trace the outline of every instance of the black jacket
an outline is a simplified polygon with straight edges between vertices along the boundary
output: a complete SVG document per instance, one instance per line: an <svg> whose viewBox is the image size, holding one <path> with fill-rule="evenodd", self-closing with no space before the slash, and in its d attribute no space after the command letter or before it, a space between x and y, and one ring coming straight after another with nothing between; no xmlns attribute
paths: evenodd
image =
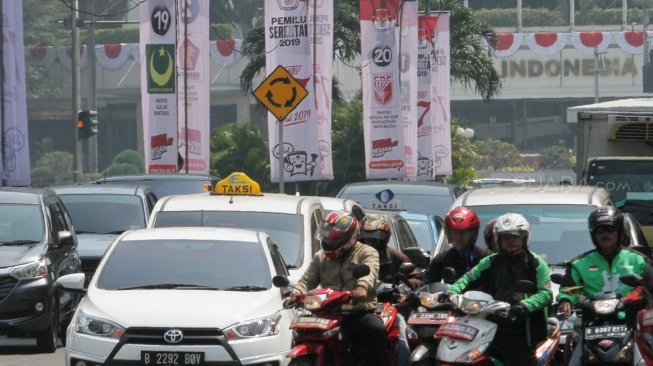
<svg viewBox="0 0 653 366"><path fill-rule="evenodd" d="M424 274L424 283L438 282L442 280L442 272L445 267L452 267L456 272L457 279L459 278L473 267L477 265L480 260L488 255L492 254L488 249L477 246L474 246L471 251L467 252L463 255L454 248L448 250L439 254L433 258Z"/></svg>

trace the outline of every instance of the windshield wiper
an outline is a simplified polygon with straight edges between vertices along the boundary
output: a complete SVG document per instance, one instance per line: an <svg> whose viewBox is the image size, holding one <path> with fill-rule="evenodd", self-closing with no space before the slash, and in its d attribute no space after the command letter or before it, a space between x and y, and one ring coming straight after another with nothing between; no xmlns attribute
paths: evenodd
<svg viewBox="0 0 653 366"><path fill-rule="evenodd" d="M0 242L0 246L17 246L31 244L39 243L41 241L31 240L12 240L14 241L10 241Z"/></svg>
<svg viewBox="0 0 653 366"><path fill-rule="evenodd" d="M118 235L123 233L126 231L124 230L114 230L116 231L112 231L104 233L102 234L114 234Z"/></svg>
<svg viewBox="0 0 653 366"><path fill-rule="evenodd" d="M179 284L168 283L170 284L155 284L134 286L118 288L118 290L125 290L148 289L201 289L216 290L220 290L217 288L203 285L191 284L177 283Z"/></svg>
<svg viewBox="0 0 653 366"><path fill-rule="evenodd" d="M258 291L264 291L269 289L264 287L259 286L249 285L243 285L241 286L234 286L222 289L220 290L227 291L253 291L251 292Z"/></svg>
<svg viewBox="0 0 653 366"><path fill-rule="evenodd" d="M93 231L85 231L75 230L76 234L98 234L97 232Z"/></svg>

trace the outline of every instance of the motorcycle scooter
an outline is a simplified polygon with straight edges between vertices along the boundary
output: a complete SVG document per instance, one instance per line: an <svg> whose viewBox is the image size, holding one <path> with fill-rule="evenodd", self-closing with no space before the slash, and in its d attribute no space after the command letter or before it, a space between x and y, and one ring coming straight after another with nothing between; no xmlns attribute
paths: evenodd
<svg viewBox="0 0 653 366"><path fill-rule="evenodd" d="M437 358L441 365L469 365L480 366L503 365L502 361L490 356L486 351L494 338L498 327L497 323L488 319L488 316L509 320L511 316L509 312L511 305L505 302L494 300L491 295L480 291L468 291L463 294L451 295L450 300L455 308L462 312L463 316L455 319L455 321L443 324L436 332L436 337L441 337L437 352ZM538 366L551 364L560 338L559 323L556 318L548 318L549 330L548 337L537 348L536 353ZM535 285L529 281L522 280L517 282L516 287L518 293L532 293Z"/></svg>
<svg viewBox="0 0 653 366"><path fill-rule="evenodd" d="M634 333L635 346L633 349L633 366L644 366L653 365L653 298L650 290L652 284L646 282L639 275L633 275L620 276L620 281L625 284L632 287L643 285L647 296L647 304L644 309L640 310L637 315L637 321ZM653 273L649 273L647 277L652 278ZM650 267L647 271L651 271Z"/></svg>

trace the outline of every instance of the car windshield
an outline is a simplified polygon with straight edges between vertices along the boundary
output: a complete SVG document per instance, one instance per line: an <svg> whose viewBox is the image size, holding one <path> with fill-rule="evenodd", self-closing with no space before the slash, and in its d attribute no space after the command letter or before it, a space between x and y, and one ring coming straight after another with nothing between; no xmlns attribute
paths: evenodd
<svg viewBox="0 0 653 366"><path fill-rule="evenodd" d="M518 213L526 217L531 225L531 231L529 249L540 255L550 264L555 264L570 260L583 252L594 249L589 233L587 222L589 215L596 207L588 205L489 205L487 206L470 206L478 215L481 220L481 228L484 228L488 221L508 212ZM485 247L483 235L478 235L477 245Z"/></svg>
<svg viewBox="0 0 653 366"><path fill-rule="evenodd" d="M378 209L383 210L387 209L394 210L406 210L412 212L427 214L432 213L439 215L445 215L453 202L453 197L444 195L422 195L401 193L396 195L390 200L386 202L382 202L376 197L376 193L353 193L344 192L338 197L351 199L356 201L365 208L370 209Z"/></svg>
<svg viewBox="0 0 653 366"><path fill-rule="evenodd" d="M303 228L301 215L280 213L260 212L216 211L160 211L156 215L153 227L196 227L201 226L214 227L237 228L262 231L268 234L277 245L285 261L289 265L297 267L301 266L302 256L302 242Z"/></svg>
<svg viewBox="0 0 653 366"><path fill-rule="evenodd" d="M0 204L0 245L12 244L12 242L30 244L28 243L39 242L43 239L44 234L43 215L39 205L25 204Z"/></svg>
<svg viewBox="0 0 653 366"><path fill-rule="evenodd" d="M244 286L269 289L271 285L270 269L261 243L237 241L168 239L166 240L153 240L123 241L118 243L107 259L98 277L97 288L108 290L139 288L180 288L189 289L196 288L227 289ZM248 260L236 260L244 257Z"/></svg>
<svg viewBox="0 0 653 366"><path fill-rule="evenodd" d="M71 218L75 229L78 234L90 233L105 234L118 234L128 230L145 228L146 224L146 220L142 201L140 197L133 195L99 194L59 194Z"/></svg>
<svg viewBox="0 0 653 366"><path fill-rule="evenodd" d="M133 185L146 185L152 188L155 195L159 198L166 196L178 194L189 194L206 192L203 185L211 182L207 180L192 180L188 179L180 180L151 180L120 180L108 179L107 181L102 183L110 184Z"/></svg>
<svg viewBox="0 0 653 366"><path fill-rule="evenodd" d="M431 224L428 220L424 219L408 218L404 218L410 227L420 247L428 252L432 252L435 240Z"/></svg>

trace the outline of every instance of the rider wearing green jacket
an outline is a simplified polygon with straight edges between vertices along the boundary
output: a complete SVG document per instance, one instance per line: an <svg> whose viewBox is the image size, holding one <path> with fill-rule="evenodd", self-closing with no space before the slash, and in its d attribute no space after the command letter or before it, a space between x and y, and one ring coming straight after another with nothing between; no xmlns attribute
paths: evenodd
<svg viewBox="0 0 653 366"><path fill-rule="evenodd" d="M550 276L548 265L543 259L528 250L528 242L530 234L530 224L521 214L509 213L497 218L493 230L499 253L484 258L473 268L462 277L449 289L447 293L461 293L470 289L482 291L492 295L494 299L511 303L511 313L515 315L514 321L506 323L499 322L497 332L488 352L502 360L507 365L535 365L536 360L535 351L537 344L547 337L547 308L552 299ZM535 292L524 299L520 299L514 288L518 280L529 280L537 286Z"/></svg>

